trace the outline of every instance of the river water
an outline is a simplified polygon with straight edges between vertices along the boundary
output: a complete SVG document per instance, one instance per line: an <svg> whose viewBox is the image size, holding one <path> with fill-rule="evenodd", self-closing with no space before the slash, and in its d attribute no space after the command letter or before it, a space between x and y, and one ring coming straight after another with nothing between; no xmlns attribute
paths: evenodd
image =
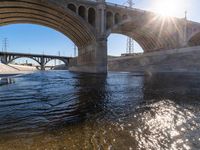
<svg viewBox="0 0 200 150"><path fill-rule="evenodd" d="M6 78L0 78L0 150L65 150L139 150L166 150L188 149L200 150L200 74L177 74L173 73L153 74L145 75L137 73L115 73L111 72L106 75L82 74L77 74L64 71L51 71L47 72L40 72Z"/></svg>

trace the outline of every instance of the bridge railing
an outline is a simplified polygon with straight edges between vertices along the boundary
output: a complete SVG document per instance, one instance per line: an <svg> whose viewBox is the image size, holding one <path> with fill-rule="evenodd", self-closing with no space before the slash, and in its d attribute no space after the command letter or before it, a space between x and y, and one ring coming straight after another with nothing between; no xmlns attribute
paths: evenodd
<svg viewBox="0 0 200 150"><path fill-rule="evenodd" d="M147 12L147 11L135 8L133 8L126 6L113 3L109 2L107 2L105 3L109 6L121 8L129 10L130 10L134 11L132 10L144 13Z"/></svg>

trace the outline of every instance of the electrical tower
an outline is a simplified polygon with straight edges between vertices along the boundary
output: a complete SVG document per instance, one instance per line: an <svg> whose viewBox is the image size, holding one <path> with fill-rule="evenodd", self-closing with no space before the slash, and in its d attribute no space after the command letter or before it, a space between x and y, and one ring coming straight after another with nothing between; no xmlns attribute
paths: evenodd
<svg viewBox="0 0 200 150"><path fill-rule="evenodd" d="M74 43L74 57L78 56L77 55L77 47Z"/></svg>
<svg viewBox="0 0 200 150"><path fill-rule="evenodd" d="M127 38L127 43L126 52L127 54L131 54L134 53L134 40L130 37ZM128 6L129 8L133 8L134 5L133 0L129 0L125 3L129 5Z"/></svg>
<svg viewBox="0 0 200 150"><path fill-rule="evenodd" d="M132 38L130 37L127 38L127 43L126 52L127 54L131 54L134 53L134 42Z"/></svg>
<svg viewBox="0 0 200 150"><path fill-rule="evenodd" d="M3 44L2 48L2 52L7 52L8 44L8 40L9 39L5 38L4 37L3 41L2 45Z"/></svg>

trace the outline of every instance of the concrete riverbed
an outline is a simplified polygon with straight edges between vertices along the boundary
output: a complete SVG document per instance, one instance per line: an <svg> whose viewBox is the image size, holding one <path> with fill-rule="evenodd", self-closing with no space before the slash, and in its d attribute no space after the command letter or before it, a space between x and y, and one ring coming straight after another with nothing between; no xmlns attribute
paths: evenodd
<svg viewBox="0 0 200 150"><path fill-rule="evenodd" d="M29 66L15 65L9 64L11 65L7 65L0 63L0 76L9 75L21 74L33 72L37 71L36 67Z"/></svg>

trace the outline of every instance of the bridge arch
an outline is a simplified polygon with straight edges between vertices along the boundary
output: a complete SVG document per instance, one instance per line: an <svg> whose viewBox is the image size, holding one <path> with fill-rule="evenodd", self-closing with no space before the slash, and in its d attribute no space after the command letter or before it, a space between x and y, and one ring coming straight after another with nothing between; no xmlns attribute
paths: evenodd
<svg viewBox="0 0 200 150"><path fill-rule="evenodd" d="M176 48L177 44L177 36L172 35L172 32L171 34L169 29L168 31L167 22L168 20L162 22L159 19L157 25L155 22L155 27L153 26L152 28L153 23L149 23L142 26L136 22L133 19L126 15L125 15L121 18L123 18L119 23L112 26L111 28L107 29L107 37L111 34L113 33L125 35L132 38L133 39L141 46L144 51L145 52L149 52L162 50L166 50ZM159 29L160 27L160 31Z"/></svg>
<svg viewBox="0 0 200 150"><path fill-rule="evenodd" d="M55 58L53 59L49 59L46 61L44 65L46 65L50 62L54 60L57 60L62 61L67 67L69 65L69 61L67 60L66 60L59 58Z"/></svg>
<svg viewBox="0 0 200 150"><path fill-rule="evenodd" d="M71 3L69 5L68 3L68 8L72 11L76 13L77 12L77 8L76 5L75 5Z"/></svg>
<svg viewBox="0 0 200 150"><path fill-rule="evenodd" d="M112 12L111 11L107 11L106 14L106 29L110 29L114 24L114 16Z"/></svg>
<svg viewBox="0 0 200 150"><path fill-rule="evenodd" d="M86 19L86 8L83 6L79 6L78 12L80 17L81 16L83 19Z"/></svg>
<svg viewBox="0 0 200 150"><path fill-rule="evenodd" d="M77 10L76 6L73 4L69 4L67 9L58 4L60 2L56 2L49 0L40 1L30 0L17 1L13 0L6 0L4 1L0 1L0 14L1 26L4 25L14 24L21 23L28 23L41 25L49 27L54 29L62 33L71 39L78 47L82 47L86 46L96 40L96 38L94 32L94 28L91 26L78 15L72 12L76 7L76 12Z"/></svg>
<svg viewBox="0 0 200 150"><path fill-rule="evenodd" d="M124 14L122 17L122 21L127 20L128 19L128 15Z"/></svg>
<svg viewBox="0 0 200 150"><path fill-rule="evenodd" d="M27 58L32 60L35 61L38 65L42 65L41 64L39 59L34 57L30 57L24 56L25 57L18 56L14 57L7 61L9 62L7 62L8 64L11 63L16 60L19 59Z"/></svg>
<svg viewBox="0 0 200 150"><path fill-rule="evenodd" d="M94 28L96 24L96 12L94 8L90 7L88 10L88 20L89 24L93 26Z"/></svg>
<svg viewBox="0 0 200 150"><path fill-rule="evenodd" d="M188 45L191 46L199 46L200 44L200 31L196 33L188 40Z"/></svg>
<svg viewBox="0 0 200 150"><path fill-rule="evenodd" d="M115 24L117 24L121 22L121 17L119 13L116 13L115 16L114 20L115 18Z"/></svg>
<svg viewBox="0 0 200 150"><path fill-rule="evenodd" d="M117 56L126 55L127 47L127 42L128 36L121 34L117 33L113 33L109 35L108 40L108 58L110 57ZM140 55L144 53L144 50L143 49L138 42L133 39L134 41L134 46L133 44L134 48L133 55ZM117 46L116 43L120 43L120 46Z"/></svg>

